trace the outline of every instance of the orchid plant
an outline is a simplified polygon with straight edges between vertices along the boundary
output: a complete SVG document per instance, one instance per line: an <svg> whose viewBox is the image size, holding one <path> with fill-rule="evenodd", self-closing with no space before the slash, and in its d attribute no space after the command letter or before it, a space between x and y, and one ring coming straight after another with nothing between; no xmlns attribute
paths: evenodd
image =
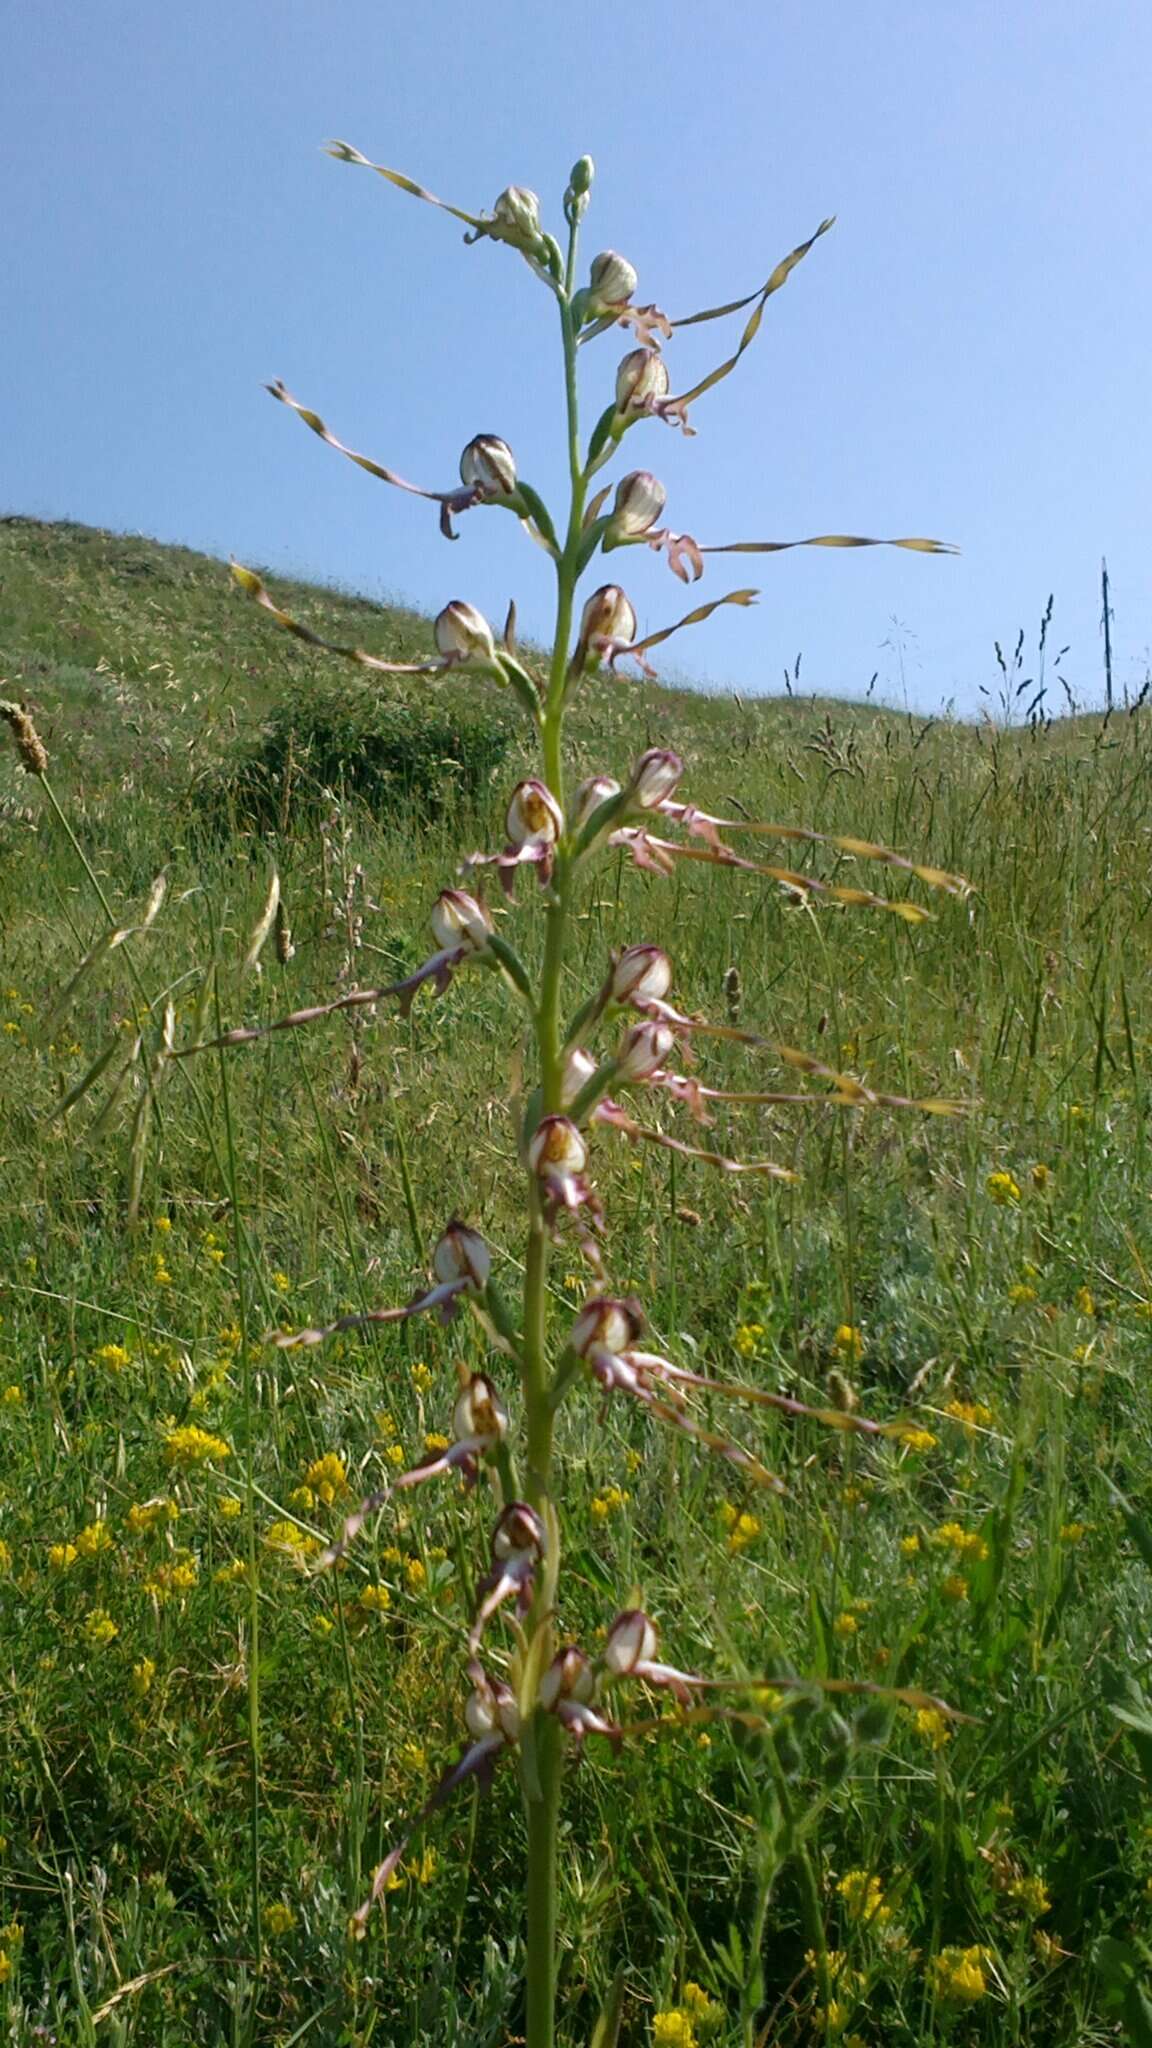
<svg viewBox="0 0 1152 2048"><path fill-rule="evenodd" d="M557 615L548 658L517 648L514 606L499 634L472 604L454 599L436 616L429 660L402 664L325 640L283 610L252 571L235 565L237 583L289 633L371 671L432 676L465 672L497 679L519 699L539 746L539 770L510 793L502 846L470 856L431 909L434 950L415 972L389 986L358 989L257 1028L231 1030L209 1042L223 1048L393 997L405 1013L425 982L440 996L460 972L496 975L529 1024L539 1069L517 1133L526 1232L521 1299L513 1305L497 1288L489 1246L469 1221L449 1220L431 1254L429 1278L408 1302L272 1338L281 1347L317 1345L339 1330L424 1316L476 1316L492 1356L489 1372L461 1374L448 1446L365 1500L320 1562L332 1566L394 1492L456 1476L492 1496L491 1555L460 1650L468 1686L461 1753L381 1865L357 1917L362 1923L381 1900L412 1836L464 1781L510 1767L518 1773L526 1818L526 2044L549 2048L557 2036L556 1840L566 1762L590 1738L618 1744L627 1733L626 1697L638 1687L661 1689L697 1718L739 1685L662 1662L652 1618L632 1603L610 1620L596 1653L563 1638L558 1623L566 1512L554 1445L557 1415L566 1402L622 1397L767 1490L783 1487L749 1449L699 1419L699 1396L807 1416L837 1430L900 1438L908 1426L861 1417L849 1393L828 1409L691 1370L643 1343L644 1310L612 1268L593 1164L600 1143L650 1144L730 1174L787 1182L795 1175L768 1158L735 1159L665 1128L619 1095L665 1104L707 1127L712 1104L889 1107L948 1115L960 1105L884 1094L810 1056L739 1027L687 1013L672 1001L673 961L657 943L633 943L604 963L599 983L565 1015L572 906L589 872L613 849L659 877L690 861L765 878L800 903L867 907L915 923L929 914L912 896L888 896L756 857L756 841L790 842L881 867L959 897L964 880L869 842L795 826L711 815L681 795L682 762L670 749L650 748L619 781L606 771L569 788L565 760L565 716L587 676L631 663L650 676L650 655L674 633L757 593L731 589L661 630L638 636L635 609L620 584L604 580L579 604L579 588L602 556L638 546L658 553L681 582L695 583L714 554L767 554L792 546L891 546L939 554L944 544L914 537L881 542L844 534L706 545L663 524L665 488L647 468L598 483L631 434L660 422L691 436L694 406L734 370L758 332L767 303L832 223L826 219L749 295L678 320L636 300L637 271L615 251L599 253L578 283L578 241L594 175L589 157L575 164L563 199L564 241L546 230L535 193L510 186L486 215L449 207L410 179L339 142L329 152L463 221L469 242L499 242L523 261L557 304L569 464L568 505L559 519L520 474L510 445L489 433L475 436L459 458L460 485L426 491L342 442L278 381L267 388L328 445L381 481L437 504L441 533L455 538L454 520L480 508L511 512L555 565ZM797 1078L793 1089L735 1091L709 1086L694 1070L693 1047L720 1038L771 1055ZM665 347L684 328L745 314L737 345L708 375L675 391ZM617 329L630 331L608 403L582 439L577 376L583 349ZM527 884L543 924L542 964L535 974L495 918L483 881L490 871L508 908ZM567 1325L557 1329L548 1273L555 1245L572 1238L589 1272L587 1300Z"/></svg>

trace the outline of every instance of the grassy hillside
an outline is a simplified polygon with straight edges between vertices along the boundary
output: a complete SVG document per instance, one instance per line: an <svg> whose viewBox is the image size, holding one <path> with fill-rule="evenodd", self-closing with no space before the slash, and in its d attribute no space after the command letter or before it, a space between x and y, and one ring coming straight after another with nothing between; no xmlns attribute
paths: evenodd
<svg viewBox="0 0 1152 2048"><path fill-rule="evenodd" d="M0 690L33 706L63 819L0 733L0 1947L0 2005L12 2042L123 2043L509 2044L516 2039L518 1808L511 1772L438 1817L363 1942L347 1926L381 1850L458 1744L463 1624L490 1506L451 1484L406 1496L336 1574L308 1570L350 1502L447 1425L457 1366L486 1356L472 1326L402 1325L292 1354L241 1344L240 1334L409 1297L443 1221L458 1211L482 1227L511 1291L521 1260L511 1115L523 1048L489 977L460 977L440 1002L347 1015L216 1058L163 1061L158 1050L397 976L426 956L428 906L473 847L495 847L524 748L511 704L463 679L415 694L343 677L233 593L223 564L146 541L12 519L0 524ZM731 1179L654 1148L598 1147L613 1286L643 1294L657 1345L687 1364L822 1403L847 1378L865 1415L907 1418L919 1435L875 1444L757 1413L732 1427L789 1487L779 1502L620 1401L566 1411L564 1449L576 1472L564 1629L590 1643L632 1587L659 1619L668 1656L690 1669L924 1687L962 1714L764 1692L758 1730L716 1718L589 1754L573 1774L563 1874L567 2041L585 2047L613 1972L628 1980L622 2043L743 2043L750 2000L766 2043L1139 2043L1149 1891L1152 1345L1147 1104L1152 1003L1152 747L1146 714L1006 734L797 699L738 703L607 678L587 685L575 725L580 771L621 770L643 745L675 743L693 801L878 841L969 877L975 892L915 928L876 910L798 909L773 882L683 866L666 882L606 860L580 912L588 979L615 944L665 942L684 1009L735 1019L897 1095L965 1097L969 1116L722 1106L704 1143L794 1167L794 1188ZM239 1508L249 1459L259 1500L260 1843L269 1959L257 1978L246 1931L251 1862L248 1570ZM275 595L317 628L402 660L428 648L427 622L274 578ZM818 877L906 893L901 874L795 844L767 852ZM768 1054L724 1046L701 1055L700 1074L735 1089L793 1085ZM243 970L275 862L296 951ZM168 892L153 924L72 977L109 924L134 926L162 869ZM503 927L531 959L539 922L527 888ZM826 1940L835 1995L821 2008L810 1952ZM648 1120L694 1139L687 1112L637 1102ZM377 729L380 781L357 781ZM574 1253L556 1295L580 1301Z"/></svg>

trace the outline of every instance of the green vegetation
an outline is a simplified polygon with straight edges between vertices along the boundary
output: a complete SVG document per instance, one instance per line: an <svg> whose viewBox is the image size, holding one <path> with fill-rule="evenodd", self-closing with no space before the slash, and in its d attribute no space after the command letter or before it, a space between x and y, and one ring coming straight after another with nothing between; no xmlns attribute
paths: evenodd
<svg viewBox="0 0 1152 2048"><path fill-rule="evenodd" d="M491 1363L472 1324L398 1326L292 1354L259 1345L262 1332L408 1298L444 1220L461 1212L497 1247L517 1244L506 1010L487 977L461 978L406 1019L360 1011L228 1055L163 1066L151 1112L136 1035L157 1046L169 1001L177 1045L285 1011L398 976L425 956L428 907L466 845L495 845L521 745L507 702L473 680L352 685L231 592L223 564L143 541L13 519L0 525L0 694L32 705L66 817L119 925L138 925L155 876L168 872L161 914L64 992L105 925L75 846L0 731L0 2009L11 2040L164 2048L239 2042L502 2048L517 2037L519 1802L511 1772L434 1818L361 1941L348 1928L379 1857L458 1746L462 1636L492 1505L452 1480L393 1503L334 1574L309 1570L352 1502L448 1428L457 1368ZM737 1432L789 1488L779 1502L620 1403L563 1414L584 1511L567 1530L564 1632L591 1645L631 1583L684 1669L772 1678L745 1722L651 1698L652 1730L615 1751L594 1741L571 1778L561 1857L564 2043L586 2048L617 1971L625 1988L620 2044L734 2048L754 2007L764 2042L1076 2044L1152 2037L1144 1939L1151 1883L1152 1281L1147 1223L1152 762L1146 714L1009 732L909 720L875 707L710 699L611 678L587 682L572 716L584 773L674 743L699 803L877 840L970 877L969 904L933 898L933 924L797 907L772 883L695 868L666 881L607 865L579 914L587 963L650 932L670 945L681 1007L735 1019L895 1094L968 1098L970 1117L720 1108L707 1142L795 1167L797 1186L770 1189L607 1139L598 1158L615 1284L642 1290L659 1348L701 1371L916 1424L908 1443L869 1442L759 1413ZM257 1507L264 1970L250 1950L249 1590L242 1475L250 1455ZM427 622L273 580L298 618L399 660L428 650ZM700 1074L733 1089L790 1086L765 1054L723 1046L701 1053ZM295 953L243 972L276 862ZM966 1719L863 1695L792 1691L789 1674L926 1689ZM253 806L249 776L291 754L308 801ZM539 923L526 901L503 924L530 958ZM384 780L357 780L368 734L379 735ZM123 1044L71 1109L62 1107L104 1048ZM816 846L784 856L829 878L835 857ZM556 1292L578 1303L586 1283L573 1267ZM658 1119L692 1138L686 1109ZM837 881L876 880L840 859Z"/></svg>

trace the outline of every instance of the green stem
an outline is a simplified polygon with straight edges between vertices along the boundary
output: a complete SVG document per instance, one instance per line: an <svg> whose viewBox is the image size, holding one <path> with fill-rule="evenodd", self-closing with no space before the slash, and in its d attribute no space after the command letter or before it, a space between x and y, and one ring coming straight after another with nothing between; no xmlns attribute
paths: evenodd
<svg viewBox="0 0 1152 2048"><path fill-rule="evenodd" d="M521 1772L527 1816L526 2048L555 2048L557 1842L562 1771L562 1728L555 1717L536 1710L528 1733L532 1767ZM551 1501L554 1415L548 1341L548 1273L550 1241L537 1185L529 1187L530 1228L525 1266L522 1375L527 1446L526 1497L541 1514L548 1532L548 1553L537 1586L527 1632L545 1632L536 1646L541 1670L552 1657L551 1626L559 1565L559 1526ZM564 808L563 720L587 484L580 456L575 333L567 290L560 303L564 357L571 498L566 540L558 562L555 640L540 727L545 783ZM544 955L535 1020L544 1115L562 1112L564 1063L561 1008L566 930L573 880L571 846L560 844L547 911ZM573 224L568 253L569 290L575 264L576 230Z"/></svg>
<svg viewBox="0 0 1152 2048"><path fill-rule="evenodd" d="M557 1975L556 1941L557 1847L561 1769L561 1726L554 1716L536 1716L536 1754L540 1797L528 1803L528 1871L526 1972L526 2048L554 2048Z"/></svg>

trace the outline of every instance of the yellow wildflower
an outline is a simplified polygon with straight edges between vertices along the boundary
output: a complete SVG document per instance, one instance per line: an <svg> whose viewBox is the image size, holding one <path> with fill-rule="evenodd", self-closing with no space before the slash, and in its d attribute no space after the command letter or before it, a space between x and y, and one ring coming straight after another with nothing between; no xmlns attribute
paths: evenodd
<svg viewBox="0 0 1152 2048"><path fill-rule="evenodd" d="M951 1741L952 1733L945 1716L939 1709L932 1707L922 1707L915 1710L912 1718L916 1733L928 1742L933 1751L939 1751Z"/></svg>
<svg viewBox="0 0 1152 2048"><path fill-rule="evenodd" d="M1059 1541L1063 1544L1069 1546L1078 1545L1083 1539L1088 1530L1088 1525L1082 1522L1073 1521L1062 1525L1059 1531Z"/></svg>
<svg viewBox="0 0 1152 2048"><path fill-rule="evenodd" d="M427 1574L423 1562L418 1558L413 1557L408 1559L405 1564L404 1570L409 1589L414 1592L422 1590L426 1586Z"/></svg>
<svg viewBox="0 0 1152 2048"><path fill-rule="evenodd" d="M922 1548L920 1534L913 1532L900 1539L899 1547L902 1554L907 1557L916 1556Z"/></svg>
<svg viewBox="0 0 1152 2048"><path fill-rule="evenodd" d="M974 2003L986 1994L987 1984L984 1965L989 1951L980 1945L964 1948L952 1946L942 1950L930 1963L930 1972L936 1994L943 2002L964 2005Z"/></svg>
<svg viewBox="0 0 1152 2048"><path fill-rule="evenodd" d="M965 1401L954 1398L945 1405L944 1413L963 1424L967 1433L972 1434L977 1428L989 1428L993 1421L993 1411L983 1403L976 1401Z"/></svg>
<svg viewBox="0 0 1152 2048"><path fill-rule="evenodd" d="M1051 1910L1051 1900L1044 1882L1037 1874L1015 1878L1008 1886L1008 1895L1030 1918L1041 1918Z"/></svg>
<svg viewBox="0 0 1152 2048"><path fill-rule="evenodd" d="M325 1505L329 1505L346 1490L347 1480L346 1465L338 1455L330 1452L313 1461L305 1472L305 1481Z"/></svg>
<svg viewBox="0 0 1152 2048"><path fill-rule="evenodd" d="M422 1394L428 1392L433 1384L433 1375L426 1363L417 1360L410 1368L410 1377L417 1392Z"/></svg>
<svg viewBox="0 0 1152 2048"><path fill-rule="evenodd" d="M304 1484L291 1490L288 1495L288 1505L299 1513L308 1513L315 1507L315 1496L310 1485Z"/></svg>
<svg viewBox="0 0 1152 2048"><path fill-rule="evenodd" d="M226 1519L234 1519L239 1517L242 1511L242 1503L238 1497L225 1495L219 1499L217 1505L220 1516Z"/></svg>
<svg viewBox="0 0 1152 2048"><path fill-rule="evenodd" d="M172 1222L170 1217L166 1214L160 1214L154 1220L153 1226L156 1231L162 1234L166 1234L170 1232L172 1228Z"/></svg>
<svg viewBox="0 0 1152 2048"><path fill-rule="evenodd" d="M730 1529L727 1539L727 1548L730 1553L736 1554L747 1548L761 1533L761 1523L756 1516L747 1511L739 1514Z"/></svg>
<svg viewBox="0 0 1152 2048"><path fill-rule="evenodd" d="M273 1937L281 1937L292 1931L296 1924L296 1914L288 1904L278 1901L273 1901L266 1907L263 1918L266 1931Z"/></svg>
<svg viewBox="0 0 1152 2048"><path fill-rule="evenodd" d="M448 1449L451 1439L446 1434L438 1432L427 1432L424 1438L424 1452L435 1455Z"/></svg>
<svg viewBox="0 0 1152 2048"><path fill-rule="evenodd" d="M1085 1317L1094 1317L1096 1313L1096 1306L1093 1294L1087 1286L1083 1285L1077 1291L1075 1297L1075 1306L1079 1314Z"/></svg>
<svg viewBox="0 0 1152 2048"><path fill-rule="evenodd" d="M969 1594L968 1580L961 1574L955 1573L947 1576L941 1584L941 1592L944 1598L957 1604L967 1601Z"/></svg>
<svg viewBox="0 0 1152 2048"><path fill-rule="evenodd" d="M1032 1167L1030 1173L1031 1182L1035 1190L1042 1192L1047 1189L1051 1178L1051 1169L1044 1163L1035 1163Z"/></svg>
<svg viewBox="0 0 1152 2048"><path fill-rule="evenodd" d="M1008 1290L1007 1300L1014 1306L1021 1306L1030 1305L1036 1302L1038 1298L1037 1290L1030 1283L1022 1282L1012 1285Z"/></svg>
<svg viewBox="0 0 1152 2048"><path fill-rule="evenodd" d="M147 1533L159 1524L175 1520L179 1511L175 1502L165 1497L155 1497L146 1502L131 1504L126 1517L126 1527L133 1534Z"/></svg>
<svg viewBox="0 0 1152 2048"><path fill-rule="evenodd" d="M864 1350L864 1343L861 1330L856 1326L845 1323L837 1327L833 1341L833 1348L842 1356L856 1362L862 1358Z"/></svg>
<svg viewBox="0 0 1152 2048"><path fill-rule="evenodd" d="M1010 1206L1019 1202L1021 1193L1020 1187L1010 1172L998 1171L989 1175L986 1182L986 1190L993 1202L1000 1206Z"/></svg>
<svg viewBox="0 0 1152 2048"><path fill-rule="evenodd" d="M737 1327L733 1337L733 1344L739 1355L746 1358L754 1357L759 1347L759 1341L764 1335L763 1325L756 1323L746 1323Z"/></svg>
<svg viewBox="0 0 1152 2048"><path fill-rule="evenodd" d="M391 1607L391 1595L386 1585L367 1585L360 1591L359 1604L366 1612L384 1613Z"/></svg>
<svg viewBox="0 0 1152 2048"><path fill-rule="evenodd" d="M216 1570L214 1574L214 1583L220 1586L228 1586L246 1577L247 1569L245 1561L239 1558L234 1558L225 1565Z"/></svg>
<svg viewBox="0 0 1152 2048"><path fill-rule="evenodd" d="M48 1559L51 1569L59 1571L67 1571L74 1563L79 1555L76 1547L72 1542L50 1544L48 1551Z"/></svg>
<svg viewBox="0 0 1152 2048"><path fill-rule="evenodd" d="M131 1675L132 1688L138 1697L144 1697L151 1690L157 1667L153 1659L145 1657L133 1665Z"/></svg>
<svg viewBox="0 0 1152 2048"><path fill-rule="evenodd" d="M105 1520L100 1518L81 1530L76 1537L76 1551L80 1556L88 1558L95 1557L113 1548L113 1540Z"/></svg>
<svg viewBox="0 0 1152 2048"><path fill-rule="evenodd" d="M271 1284L278 1292L286 1294L292 1291L292 1282L289 1276L281 1270L276 1270L271 1277Z"/></svg>
<svg viewBox="0 0 1152 2048"><path fill-rule="evenodd" d="M266 1531L263 1540L267 1546L289 1556L295 1561L301 1561L316 1554L320 1547L318 1540L289 1520L284 1519L273 1522Z"/></svg>
<svg viewBox="0 0 1152 2048"><path fill-rule="evenodd" d="M697 2048L698 2038L690 2012L681 2008L673 2008L654 2013L652 2021L652 2038L653 2048Z"/></svg>
<svg viewBox="0 0 1152 2048"><path fill-rule="evenodd" d="M199 1572L198 1561L194 1558L186 1558L172 1565L168 1570L168 1584L173 1591L180 1592L190 1591L197 1584Z"/></svg>
<svg viewBox="0 0 1152 2048"><path fill-rule="evenodd" d="M22 1404L24 1397L22 1388L16 1382L5 1386L0 1397L0 1405L7 1407L15 1407Z"/></svg>
<svg viewBox="0 0 1152 2048"><path fill-rule="evenodd" d="M987 1542L976 1532L966 1531L958 1522L947 1522L933 1532L930 1540L937 1547L949 1549L954 1556L978 1562L985 1561L989 1554Z"/></svg>
<svg viewBox="0 0 1152 2048"><path fill-rule="evenodd" d="M111 1341L99 1347L94 1354L95 1361L117 1375L125 1370L131 1363L131 1355L127 1348Z"/></svg>
<svg viewBox="0 0 1152 2048"><path fill-rule="evenodd" d="M835 1889L843 1901L848 1920L855 1922L880 1925L891 1917L891 1910L884 1902L883 1884L879 1877L862 1869L847 1871L838 1881Z"/></svg>
<svg viewBox="0 0 1152 2048"><path fill-rule="evenodd" d="M427 1752L419 1743L409 1742L402 1746L399 1754L401 1762L409 1769L418 1774L423 1775L427 1772L428 1766Z"/></svg>
<svg viewBox="0 0 1152 2048"><path fill-rule="evenodd" d="M613 1514L620 1511L626 1506L630 1498L628 1492L613 1484L601 1490L592 1500L590 1510L593 1520L603 1523Z"/></svg>
<svg viewBox="0 0 1152 2048"><path fill-rule="evenodd" d="M376 1412L374 1419L376 1427L380 1435L387 1441L395 1437L397 1433L395 1421L391 1413L384 1410Z"/></svg>
<svg viewBox="0 0 1152 2048"><path fill-rule="evenodd" d="M859 1623L855 1614L846 1610L837 1615L833 1624L834 1632L838 1637L845 1638L853 1637L858 1633Z"/></svg>
<svg viewBox="0 0 1152 2048"><path fill-rule="evenodd" d="M404 1449L399 1443L394 1443L387 1446L384 1454L387 1463L396 1468L402 1466L404 1462Z"/></svg>
<svg viewBox="0 0 1152 2048"><path fill-rule="evenodd" d="M186 1469L191 1469L215 1461L223 1460L231 1455L231 1448L223 1439L189 1423L173 1429L166 1436L164 1446L165 1458L169 1465Z"/></svg>
<svg viewBox="0 0 1152 2048"><path fill-rule="evenodd" d="M928 1451L936 1446L937 1440L933 1433L925 1428L912 1424L896 1425L895 1433L898 1440L909 1450L920 1452Z"/></svg>
<svg viewBox="0 0 1152 2048"><path fill-rule="evenodd" d="M105 1647L115 1640L119 1633L119 1628L115 1621L102 1609L93 1609L86 1618L83 1627L84 1636L89 1645L95 1648Z"/></svg>

